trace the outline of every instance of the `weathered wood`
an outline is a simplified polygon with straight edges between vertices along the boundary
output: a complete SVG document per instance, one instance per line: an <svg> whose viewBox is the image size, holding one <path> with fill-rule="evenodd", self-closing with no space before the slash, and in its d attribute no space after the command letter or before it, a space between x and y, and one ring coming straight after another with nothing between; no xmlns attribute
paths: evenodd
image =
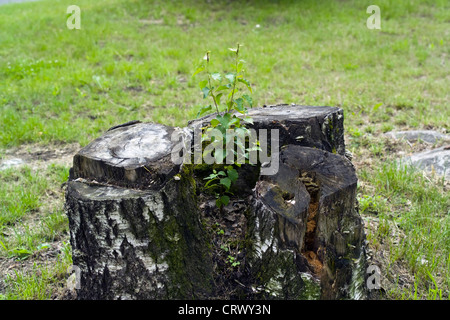
<svg viewBox="0 0 450 320"><path fill-rule="evenodd" d="M363 223L355 207L357 179L353 165L344 157L321 150L299 146L289 145L280 153L280 169L276 175L261 177L256 186L253 208L255 221L252 233L255 237L255 249L251 264L253 271L261 281L260 286L269 287L270 294L279 298L296 299L300 297L306 298L312 296L323 299L359 298L365 294L361 289L364 285L364 273L361 273L363 266L356 264L364 262L364 236ZM284 270L290 270L287 277Z"/></svg>
<svg viewBox="0 0 450 320"><path fill-rule="evenodd" d="M249 109L248 116L252 117L254 124L247 127L257 129L269 129L268 138L270 142L270 129L279 129L279 147L290 144L316 148L343 155L345 154L344 130L344 120L342 108L323 106L312 106L290 105L283 104ZM197 120L190 121L188 126L192 128L202 123L207 124L217 115L213 114L202 117ZM237 113L240 118L244 116Z"/></svg>
<svg viewBox="0 0 450 320"><path fill-rule="evenodd" d="M171 140L171 135L177 129L154 123L133 123L129 125L121 125L114 127L79 151L74 157L70 179L83 178L126 187L157 190L178 172L179 166L171 162L171 152L176 142Z"/></svg>
<svg viewBox="0 0 450 320"><path fill-rule="evenodd" d="M159 190L139 190L88 183L79 179L75 181L69 181L66 196L66 211L69 218L71 241L73 252L73 263L81 269L81 288L78 292L78 299L198 299L211 296L212 287L212 269L210 253L208 249L208 236L201 223L195 199L195 185L187 173L180 173L180 180L171 180Z"/></svg>
<svg viewBox="0 0 450 320"><path fill-rule="evenodd" d="M172 128L158 124L133 122L114 127L75 154L66 194L66 212L69 218L74 264L81 268L81 288L78 292L79 299L197 299L222 297L227 290L213 287L217 277L213 255L224 249L214 247L210 230L207 222L201 208L209 207L199 201L198 195L204 195L198 187L204 184L203 176L197 174L210 168L204 165L172 163L171 157L174 147L179 141L172 141L172 133L191 138L192 128L211 119L212 115L190 123L188 128ZM242 221L240 234L242 266L236 269L238 282L227 282L227 286L240 286L239 297L246 298L304 299L311 298L336 299L358 297L365 292L361 287L361 268L364 258L362 222L355 207L356 177L353 166L343 155L345 151L342 109L329 107L313 107L280 105L253 109L249 112L254 121L253 129L278 130L280 141L279 170L273 175L260 175L261 164L240 168L239 180L233 187L234 195L224 212L232 212L237 221ZM245 196L254 200L243 202Z"/></svg>

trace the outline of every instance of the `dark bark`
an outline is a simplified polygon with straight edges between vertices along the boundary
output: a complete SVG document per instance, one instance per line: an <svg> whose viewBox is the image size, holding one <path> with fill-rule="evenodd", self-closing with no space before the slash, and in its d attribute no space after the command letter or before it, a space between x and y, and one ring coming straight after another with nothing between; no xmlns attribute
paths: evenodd
<svg viewBox="0 0 450 320"><path fill-rule="evenodd" d="M202 225L195 198L195 185L187 170L180 175L180 180L172 180L159 190L136 190L113 186L107 186L77 181L69 181L66 197L66 210L69 218L71 241L73 252L73 263L81 268L81 288L78 293L79 299L194 299L210 297L212 289L212 269L210 253L208 249L208 236Z"/></svg>
<svg viewBox="0 0 450 320"><path fill-rule="evenodd" d="M261 177L255 188L254 207L255 222L254 227L255 244L252 262L253 274L257 274L262 281L261 286L271 283L279 290L271 293L282 298L295 298L308 296L312 293L302 288L300 276L289 278L279 276L285 269L294 270L316 283L320 283L320 299L330 299L357 298L364 295L364 264L364 250L364 236L363 223L356 209L356 198L357 178L352 164L344 157L321 150L298 146L289 145L280 153L280 169L276 175ZM288 288L292 289L292 279L298 279L297 290L289 292ZM270 265L271 274L266 271Z"/></svg>
<svg viewBox="0 0 450 320"><path fill-rule="evenodd" d="M268 138L270 142L270 129L279 129L280 147L290 144L316 148L339 154L344 155L345 151L344 132L344 123L343 110L336 107L318 106L282 105L275 105L261 108L254 108L249 110L248 115L253 118L254 124L248 126L249 128L260 129L269 129ZM201 123L209 123L216 115L209 115L199 119L189 122L189 127L193 127Z"/></svg>
<svg viewBox="0 0 450 320"><path fill-rule="evenodd" d="M241 252L242 265L236 269L236 275L227 278L239 281L222 281L213 261L219 261L215 255L223 249L214 247L218 234L211 236L211 226L220 216L206 216L200 208L208 208L198 199L208 199L199 187L205 184L204 175L209 173L210 166L191 164L174 164L171 160L171 152L178 141L172 141L173 132L192 139L192 128L201 122L191 122L189 128L178 129L151 123L130 122L113 128L75 154L66 195L66 211L69 218L73 261L81 270L81 288L78 293L79 299L197 299L222 297L229 289L242 298L281 299L327 299L358 298L365 295L362 271L365 262L363 225L356 208L356 177L353 165L343 156L345 152L342 109L327 107L309 107L280 105L253 109L249 112L254 121L253 129L278 129L280 140L279 171L273 175L260 175L261 165L243 165L239 170L239 179L232 189L235 195L223 211L233 215L233 221L242 221L238 226ZM227 288L215 288L216 283L226 283ZM233 291L233 285L242 287ZM210 121L210 116L201 120Z"/></svg>

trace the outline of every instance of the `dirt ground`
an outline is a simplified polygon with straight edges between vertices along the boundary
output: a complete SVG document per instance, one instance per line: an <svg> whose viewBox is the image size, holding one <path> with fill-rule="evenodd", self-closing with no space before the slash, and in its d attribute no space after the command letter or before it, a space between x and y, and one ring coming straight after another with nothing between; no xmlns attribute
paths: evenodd
<svg viewBox="0 0 450 320"><path fill-rule="evenodd" d="M76 142L71 144L62 144L48 145L30 144L5 150L0 160L0 164L8 160L15 159L19 159L23 160L23 165L27 165L34 170L39 170L47 167L48 165L53 164L67 166L72 166L72 159L76 152L80 149L80 145Z"/></svg>

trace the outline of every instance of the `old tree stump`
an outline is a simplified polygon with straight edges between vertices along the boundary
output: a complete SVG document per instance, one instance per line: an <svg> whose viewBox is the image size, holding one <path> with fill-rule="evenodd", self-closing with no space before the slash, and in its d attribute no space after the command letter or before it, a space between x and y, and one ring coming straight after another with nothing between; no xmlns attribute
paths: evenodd
<svg viewBox="0 0 450 320"><path fill-rule="evenodd" d="M133 122L114 127L75 154L66 194L66 210L69 220L73 262L80 270L80 289L76 292L79 299L356 299L365 298L365 238L362 220L359 215L356 200L357 178L352 164L345 156L343 112L340 108L278 105L250 110L254 129L276 130L278 137L278 168L272 175L261 175L264 165L242 165L230 202L220 210L215 205L215 198L203 189L205 175L211 172L211 165L192 163L174 163L170 155L177 142L171 138L178 135L188 147L194 149L192 135L198 125L208 123L212 116L191 122L186 128L172 128L160 124Z"/></svg>

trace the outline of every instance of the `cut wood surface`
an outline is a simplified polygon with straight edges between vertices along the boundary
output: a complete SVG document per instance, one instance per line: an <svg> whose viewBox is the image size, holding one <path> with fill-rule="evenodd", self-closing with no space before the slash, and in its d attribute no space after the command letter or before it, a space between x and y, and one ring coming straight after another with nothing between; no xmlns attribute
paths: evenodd
<svg viewBox="0 0 450 320"><path fill-rule="evenodd" d="M242 166L229 203L223 210L227 216L208 205L215 197L203 191L205 169L207 174L211 168L202 164L174 164L170 156L178 140L172 142L172 133L191 138L193 127L207 124L214 114L192 122L185 128L174 128L154 123L129 122L114 127L75 154L67 188L65 209L69 219L73 261L81 270L81 288L78 292L78 299L215 299L219 298L248 299L357 299L365 296L364 281L365 254L363 224L356 207L357 178L351 162L345 157L343 110L338 108L285 105L250 109L249 114L253 119L252 129L266 129L270 135L270 130L279 130L278 171L271 175L262 175L264 164ZM226 242L230 250L237 250L232 258L240 261L233 269L221 257ZM230 221L235 221L223 234L224 238L239 229L230 241L218 238L214 227L227 225ZM192 144L186 147L192 150L193 139L185 139ZM202 208L209 208L206 215Z"/></svg>
<svg viewBox="0 0 450 320"><path fill-rule="evenodd" d="M133 123L129 125L119 126L108 131L102 136L92 142L78 152L74 157L71 179L83 178L128 187L158 189L177 172L179 165L174 164L171 160L171 152L175 143L171 141L172 132L177 129L154 123Z"/></svg>
<svg viewBox="0 0 450 320"><path fill-rule="evenodd" d="M268 137L270 140L270 129L279 129L279 145L282 146L290 144L294 144L321 149L343 155L345 154L344 130L344 120L342 108L323 106L311 106L289 105L283 104L249 109L248 115L253 119L253 125L247 126L250 128L268 130ZM192 128L201 124L205 125L211 121L216 115L208 115L197 120L190 121L188 126ZM236 113L240 117L244 117L243 115Z"/></svg>

